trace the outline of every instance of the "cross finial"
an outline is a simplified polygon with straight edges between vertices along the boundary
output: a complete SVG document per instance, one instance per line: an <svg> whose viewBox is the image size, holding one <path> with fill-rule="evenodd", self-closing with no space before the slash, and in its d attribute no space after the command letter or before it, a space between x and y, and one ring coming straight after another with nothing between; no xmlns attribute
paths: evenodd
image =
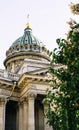
<svg viewBox="0 0 79 130"><path fill-rule="evenodd" d="M27 16L27 21L26 28L30 28L29 19L29 13Z"/></svg>
<svg viewBox="0 0 79 130"><path fill-rule="evenodd" d="M27 21L29 24L29 13L27 16Z"/></svg>

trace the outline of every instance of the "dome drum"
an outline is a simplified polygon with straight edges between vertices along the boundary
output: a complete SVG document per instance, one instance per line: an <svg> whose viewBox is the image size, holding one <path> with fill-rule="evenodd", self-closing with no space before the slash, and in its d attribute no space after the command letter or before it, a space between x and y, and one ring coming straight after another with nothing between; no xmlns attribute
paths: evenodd
<svg viewBox="0 0 79 130"><path fill-rule="evenodd" d="M16 45L14 47L10 47L8 51L6 53L7 58L8 57L14 54L16 54L20 52L28 52L32 51L41 53L45 55L48 55L49 57L49 50L47 50L44 46L40 46L36 44L31 44L27 43L29 44Z"/></svg>

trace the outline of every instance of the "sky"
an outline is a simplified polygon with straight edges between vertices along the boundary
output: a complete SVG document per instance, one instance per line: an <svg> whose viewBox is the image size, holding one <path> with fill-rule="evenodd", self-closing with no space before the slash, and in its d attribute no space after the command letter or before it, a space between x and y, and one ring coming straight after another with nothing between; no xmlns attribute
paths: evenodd
<svg viewBox="0 0 79 130"><path fill-rule="evenodd" d="M29 22L32 29L33 35L35 36L42 41L45 46L51 51L56 47L57 47L56 40L58 38L65 38L67 33L69 29L69 27L67 23L70 19L71 18L79 21L79 16L76 16L72 14L70 10L69 5L71 2L76 3L78 3L79 1L79 0L0 0L0 69L4 69L4 67L3 63L6 57L6 52L8 49L16 39L23 35L25 27L26 27L27 20L27 16L29 13Z"/></svg>

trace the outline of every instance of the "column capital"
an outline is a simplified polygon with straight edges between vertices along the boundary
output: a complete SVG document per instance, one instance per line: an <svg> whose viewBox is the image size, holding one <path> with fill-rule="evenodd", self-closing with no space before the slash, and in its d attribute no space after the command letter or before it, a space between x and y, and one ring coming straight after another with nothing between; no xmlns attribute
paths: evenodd
<svg viewBox="0 0 79 130"><path fill-rule="evenodd" d="M27 103L28 99L27 101L27 97L24 97L18 101L18 106L20 105L24 105L22 104Z"/></svg>
<svg viewBox="0 0 79 130"><path fill-rule="evenodd" d="M20 100L18 102L18 106L21 106L23 102Z"/></svg>
<svg viewBox="0 0 79 130"><path fill-rule="evenodd" d="M23 103L27 103L28 99L27 101L27 97L24 97L22 100Z"/></svg>
<svg viewBox="0 0 79 130"><path fill-rule="evenodd" d="M7 103L8 99L4 97L0 97L0 105L5 105Z"/></svg>
<svg viewBox="0 0 79 130"><path fill-rule="evenodd" d="M36 93L30 92L28 95L28 99L35 99L37 95Z"/></svg>

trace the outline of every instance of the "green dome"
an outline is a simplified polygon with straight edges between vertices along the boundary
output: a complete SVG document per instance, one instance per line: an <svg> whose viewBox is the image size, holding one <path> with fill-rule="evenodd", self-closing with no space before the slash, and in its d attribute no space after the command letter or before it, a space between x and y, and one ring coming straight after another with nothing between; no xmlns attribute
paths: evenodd
<svg viewBox="0 0 79 130"><path fill-rule="evenodd" d="M13 58L15 58L15 61L18 57L22 57L22 59L27 57L34 57L38 58L37 57L48 60L49 61L50 59L49 54L49 50L44 46L42 42L37 39L32 33L32 29L28 26L24 29L24 33L23 36L20 37L14 41L10 47L6 52L6 58L4 62L4 65L8 66L6 64L10 61L8 60L13 61Z"/></svg>
<svg viewBox="0 0 79 130"><path fill-rule="evenodd" d="M45 48L45 46L44 46L42 42L37 39L32 33L32 29L28 27L26 28L25 28L23 36L22 36L15 40L8 50L6 51L6 55L7 57L12 56L13 56L14 53L14 55L17 54L19 52L25 52L32 51L36 51L40 52L40 51L42 47ZM44 49L44 51L45 50L47 49Z"/></svg>
<svg viewBox="0 0 79 130"><path fill-rule="evenodd" d="M23 36L18 38L12 45L11 48L13 46L25 44L36 44L40 45L41 42L32 34L32 29L30 28L26 28L24 31L24 35Z"/></svg>

